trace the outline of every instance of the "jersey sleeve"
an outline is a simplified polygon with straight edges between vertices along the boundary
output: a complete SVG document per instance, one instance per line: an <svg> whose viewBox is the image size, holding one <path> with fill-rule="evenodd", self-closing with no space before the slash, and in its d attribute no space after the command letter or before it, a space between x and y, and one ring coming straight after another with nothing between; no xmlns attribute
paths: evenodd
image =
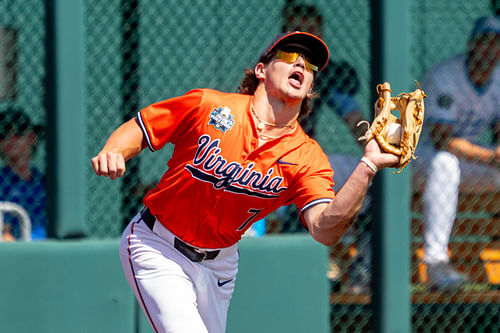
<svg viewBox="0 0 500 333"><path fill-rule="evenodd" d="M306 165L309 166L303 169L292 188L294 195L294 202L302 214L307 209L319 203L328 203L332 201L335 196L333 188L333 171L327 157L319 147L318 145L316 149L308 149L307 154L308 156Z"/></svg>
<svg viewBox="0 0 500 333"><path fill-rule="evenodd" d="M440 65L430 70L422 82L422 87L428 96L425 101L425 120L435 123L448 124L454 125L457 120L457 107L458 105L455 94L461 90L456 87L453 79L450 80L450 69L445 66Z"/></svg>
<svg viewBox="0 0 500 333"><path fill-rule="evenodd" d="M186 133L193 127L199 119L200 106L203 98L203 90L192 90L184 95L165 100L151 105L139 111L137 118L144 134L149 148L153 151L159 150L166 144L170 142L175 144Z"/></svg>

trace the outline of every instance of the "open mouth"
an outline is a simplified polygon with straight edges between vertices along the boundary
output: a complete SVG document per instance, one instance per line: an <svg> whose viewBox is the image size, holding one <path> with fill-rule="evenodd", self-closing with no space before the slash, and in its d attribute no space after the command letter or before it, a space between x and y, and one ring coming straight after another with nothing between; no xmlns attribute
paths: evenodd
<svg viewBox="0 0 500 333"><path fill-rule="evenodd" d="M300 88L304 78L303 74L300 72L293 72L289 77L289 81L292 86L296 88Z"/></svg>

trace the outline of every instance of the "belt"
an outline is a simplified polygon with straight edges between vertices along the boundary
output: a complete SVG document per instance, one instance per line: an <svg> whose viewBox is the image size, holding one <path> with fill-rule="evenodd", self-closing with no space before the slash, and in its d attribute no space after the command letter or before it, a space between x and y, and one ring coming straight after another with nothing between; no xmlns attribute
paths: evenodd
<svg viewBox="0 0 500 333"><path fill-rule="evenodd" d="M175 237L174 242L174 247L185 256L189 259L194 262L200 262L204 260L210 260L215 259L220 252L220 250L208 251L193 247L190 245ZM141 211L141 218L152 232L153 231L153 227L156 221L155 217L150 211L147 207Z"/></svg>

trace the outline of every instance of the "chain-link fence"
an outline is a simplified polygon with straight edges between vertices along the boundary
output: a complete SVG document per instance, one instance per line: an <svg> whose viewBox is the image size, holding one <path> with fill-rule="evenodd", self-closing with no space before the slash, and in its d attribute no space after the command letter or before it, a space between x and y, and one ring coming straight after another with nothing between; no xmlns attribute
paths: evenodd
<svg viewBox="0 0 500 333"><path fill-rule="evenodd" d="M493 73L500 58L500 41L498 34L498 20L477 20L481 15L493 16L495 1L420 1L413 4L415 19L413 53L415 58L413 72L429 96L426 100L426 120L424 138L420 152L420 163L416 164L413 190L412 217L412 275L413 329L419 332L435 331L474 332L499 331L498 304L498 243L500 200L500 180L498 165L491 161L487 151L481 151L476 145L492 151L498 147L498 134L495 142L495 128L498 124L500 107L498 74ZM455 152L455 155L444 153L435 154L426 145Z"/></svg>
<svg viewBox="0 0 500 333"><path fill-rule="evenodd" d="M331 51L331 61L316 79L314 90L319 94L313 114L302 123L304 129L320 143L329 157L335 172L336 191L340 188L363 154L356 138L361 134L355 124L362 119L370 119L372 110L373 78L372 12L371 1L320 0L316 1L241 1L219 0L179 2L159 0L85 0L85 45L88 160L97 153L113 130L148 104L184 93L193 88L207 87L227 91L236 91L244 69L254 65L264 47L276 33L285 30L308 30L323 36ZM461 167L451 155L445 155L442 167L422 150L418 154L424 168L420 169L418 160L411 164L414 176L412 196L412 257L411 288L414 331L498 331L499 273L499 193L498 172L474 168L471 180L449 190L444 187L453 182L447 178ZM412 2L412 74L426 92L426 129L437 124L436 131L424 133L421 145L450 142L445 124L460 121L468 135L480 134L476 143L494 148L494 121L498 122L500 82L484 75L498 55L498 37L488 36L472 46L469 41L475 20L484 15L491 15L493 0L471 1L421 0ZM46 223L43 175L46 170L47 149L43 134L49 110L44 108L46 67L45 30L46 0L0 0L0 107L11 114L20 109L30 118L22 122L20 116L0 119L2 157L1 200L17 202L28 208L35 230ZM371 212L370 193L354 226L332 250L327 279L331 281L332 331L370 331L373 327L371 272ZM145 152L129 163L126 178L114 181L96 177L88 168L87 227L91 238L119 237L124 224L139 210L143 194L156 183L165 169L173 147L169 146L159 152ZM266 218L266 233L306 232L294 207L284 207ZM23 136L29 146L22 160L34 167L26 179L25 165L6 157L9 148L18 147ZM483 61L461 60L454 55L467 53L468 47L475 49ZM459 63L458 67L434 66L453 57ZM464 105L461 94L477 99L474 105ZM462 119L475 107L482 111L481 115ZM464 77L462 91L445 90L458 83ZM20 237L13 217L13 236ZM488 110L480 103L489 95ZM434 136L435 140L426 142L425 135ZM438 168L433 173L425 166ZM483 150L483 158L492 164ZM9 150L19 153L21 148Z"/></svg>
<svg viewBox="0 0 500 333"><path fill-rule="evenodd" d="M305 126L317 133L316 137L329 153L349 154L354 151L359 157L361 151L340 116L341 103L351 106L369 104L370 89L367 84L369 77L369 1L346 5L341 2L308 4L295 10L296 3L270 1L250 2L216 1L204 2L198 6L189 3L170 6L163 1L150 1L145 5L137 1L108 1L104 7L101 1L88 1L87 47L89 104L89 154L95 154L111 131L126 117L131 117L138 109L156 101L182 94L195 87L207 87L234 92L243 76L243 69L254 65L263 48L280 30L300 27L294 21L297 15L308 16L308 12L300 13L305 8L322 21L318 25L311 19L304 28L311 24L317 25L332 50L333 59L316 90L325 98L318 99L316 115ZM163 151L153 154L142 154L133 168L136 186L125 190L122 181L109 182L89 177L90 197L89 214L89 226L92 234L101 237L115 234L122 220L127 220L137 208L144 191L157 181L171 152L171 146ZM297 222L292 210L278 226L269 222L271 231L304 231ZM137 25L132 37L137 39L137 49L131 48L125 54L131 38L124 39L126 26L132 22ZM331 83L346 98L339 101L327 100ZM115 200L103 210L99 208L109 199L122 197L124 192L129 194L118 204ZM338 12L356 13L356 25L352 20L352 15L339 22ZM121 80L132 65L136 76L123 82ZM134 96L125 96L129 86L134 86ZM368 117L369 110L364 107L360 110ZM129 22L121 21L122 17L128 18ZM129 210L127 205L132 205L135 209ZM113 223L101 223L104 219Z"/></svg>
<svg viewBox="0 0 500 333"><path fill-rule="evenodd" d="M27 224L31 225L31 239L45 239L47 222L46 205L47 201L45 189L46 147L44 138L47 113L44 107L45 49L45 7L42 1L0 1L0 158L0 201L6 204L2 207L9 207L15 204L28 213L30 222L9 210L0 211L3 216L4 227L2 233L4 240L19 238L27 239L22 234L23 226Z"/></svg>

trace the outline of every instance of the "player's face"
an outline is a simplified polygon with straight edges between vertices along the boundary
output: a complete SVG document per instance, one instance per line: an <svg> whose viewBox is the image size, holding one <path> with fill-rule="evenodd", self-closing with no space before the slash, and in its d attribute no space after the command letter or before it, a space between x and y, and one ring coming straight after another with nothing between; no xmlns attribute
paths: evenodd
<svg viewBox="0 0 500 333"><path fill-rule="evenodd" d="M304 99L311 89L313 84L314 74L311 64L304 56L300 55L296 57L290 55L291 51L279 57L275 57L266 65L265 65L266 85L268 92L276 96L301 100Z"/></svg>
<svg viewBox="0 0 500 333"><path fill-rule="evenodd" d="M0 152L3 158L14 162L18 160L26 158L30 158L34 148L36 144L36 135L30 130L20 134L11 133L2 140L0 142Z"/></svg>
<svg viewBox="0 0 500 333"><path fill-rule="evenodd" d="M495 69L500 60L500 35L496 34L486 34L481 37L475 40L471 45L469 56L472 63L475 64L476 70L482 72L485 76L489 77L490 73Z"/></svg>

